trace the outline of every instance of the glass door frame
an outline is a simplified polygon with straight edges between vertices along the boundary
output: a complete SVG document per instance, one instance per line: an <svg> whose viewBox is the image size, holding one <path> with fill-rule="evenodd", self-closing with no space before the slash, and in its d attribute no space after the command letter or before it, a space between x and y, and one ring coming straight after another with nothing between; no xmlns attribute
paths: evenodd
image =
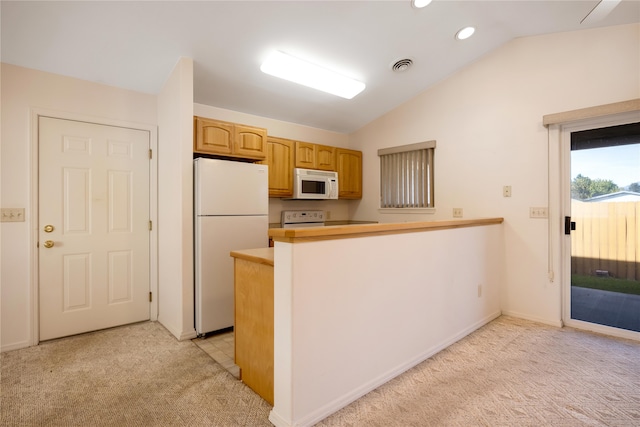
<svg viewBox="0 0 640 427"><path fill-rule="evenodd" d="M627 112L610 116L597 117L549 127L549 153L552 154L552 146L554 138L560 144L557 148L559 170L556 202L559 214L556 218L556 229L559 233L560 255L561 253L560 268L561 303L562 321L564 325L577 328L629 339L640 340L640 333L636 332L574 319L571 319L571 236L564 233L564 218L571 215L571 133L581 131L639 122L640 118L640 111ZM550 193L550 202L552 205L554 199Z"/></svg>

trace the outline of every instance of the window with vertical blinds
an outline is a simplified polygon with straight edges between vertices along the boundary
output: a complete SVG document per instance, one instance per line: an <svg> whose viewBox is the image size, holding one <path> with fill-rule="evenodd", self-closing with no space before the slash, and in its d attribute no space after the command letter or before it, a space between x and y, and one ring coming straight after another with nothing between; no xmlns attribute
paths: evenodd
<svg viewBox="0 0 640 427"><path fill-rule="evenodd" d="M433 190L434 186L433 180L434 154L436 141L428 141L419 143L377 150L380 158L381 184L381 208L434 208Z"/></svg>

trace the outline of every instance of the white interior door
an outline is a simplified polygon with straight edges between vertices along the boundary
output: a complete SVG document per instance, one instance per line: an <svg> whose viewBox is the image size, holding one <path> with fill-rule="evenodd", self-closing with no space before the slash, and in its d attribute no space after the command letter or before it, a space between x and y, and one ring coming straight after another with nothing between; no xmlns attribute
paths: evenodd
<svg viewBox="0 0 640 427"><path fill-rule="evenodd" d="M39 246L39 321L40 341L149 319L150 262L149 249L149 167L150 133L146 131L60 119L39 117Z"/></svg>

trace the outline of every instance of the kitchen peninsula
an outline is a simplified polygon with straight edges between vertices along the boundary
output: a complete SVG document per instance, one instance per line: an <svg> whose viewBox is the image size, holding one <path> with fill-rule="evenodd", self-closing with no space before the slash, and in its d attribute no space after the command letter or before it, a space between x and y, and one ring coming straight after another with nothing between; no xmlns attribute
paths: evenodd
<svg viewBox="0 0 640 427"><path fill-rule="evenodd" d="M332 226L298 229L269 229L269 235L276 242L273 251L273 314L273 388L274 406L269 420L278 427L312 425L472 332L500 315L500 290L502 286L504 258L501 218Z"/></svg>

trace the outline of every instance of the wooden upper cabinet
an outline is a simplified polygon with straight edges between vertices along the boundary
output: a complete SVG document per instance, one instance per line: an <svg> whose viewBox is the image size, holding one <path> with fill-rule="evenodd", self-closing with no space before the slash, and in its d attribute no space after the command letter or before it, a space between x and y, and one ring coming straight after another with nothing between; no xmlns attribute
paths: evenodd
<svg viewBox="0 0 640 427"><path fill-rule="evenodd" d="M234 132L234 153L251 158L266 158L267 134L267 130L260 128L243 125L235 125Z"/></svg>
<svg viewBox="0 0 640 427"><path fill-rule="evenodd" d="M320 145L316 145L316 169L324 170L329 171L336 171L336 148L331 146Z"/></svg>
<svg viewBox="0 0 640 427"><path fill-rule="evenodd" d="M315 169L331 171L335 171L336 169L335 147L316 144L305 142L295 141L295 167L300 168Z"/></svg>
<svg viewBox="0 0 640 427"><path fill-rule="evenodd" d="M316 144L310 143L305 142L295 141L295 167L302 168L315 169L316 161Z"/></svg>
<svg viewBox="0 0 640 427"><path fill-rule="evenodd" d="M362 199L362 152L354 150L350 150L341 148L336 148L336 159L338 176L339 196L340 199Z"/></svg>
<svg viewBox="0 0 640 427"><path fill-rule="evenodd" d="M227 155L232 154L233 150L234 129L233 124L206 119L198 117L194 117L195 127L195 137L194 152L211 153Z"/></svg>
<svg viewBox="0 0 640 427"><path fill-rule="evenodd" d="M293 196L293 180L294 158L294 141L281 138L271 137L267 137L267 159L262 163L268 165L269 169L269 197L289 197Z"/></svg>
<svg viewBox="0 0 640 427"><path fill-rule="evenodd" d="M258 160L266 159L266 149L267 133L266 129L237 124L216 120L199 117L194 117L194 152L199 153L217 155L228 157L237 157Z"/></svg>

